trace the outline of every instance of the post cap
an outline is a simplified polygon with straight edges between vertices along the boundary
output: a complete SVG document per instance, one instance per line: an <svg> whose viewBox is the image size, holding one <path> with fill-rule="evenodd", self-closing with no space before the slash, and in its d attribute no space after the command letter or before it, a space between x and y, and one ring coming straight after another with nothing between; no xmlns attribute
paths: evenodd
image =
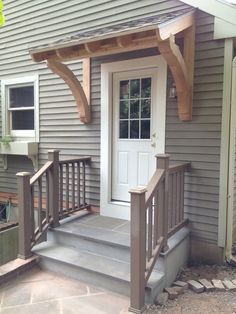
<svg viewBox="0 0 236 314"><path fill-rule="evenodd" d="M15 175L19 177L27 176L31 176L31 173L27 172L19 172Z"/></svg>
<svg viewBox="0 0 236 314"><path fill-rule="evenodd" d="M130 188L129 193L138 194L142 194L147 192L147 191L146 187L136 187L131 189Z"/></svg>
<svg viewBox="0 0 236 314"><path fill-rule="evenodd" d="M167 158L165 159L170 158L170 154L156 154L155 157L161 159L162 158L164 159Z"/></svg>

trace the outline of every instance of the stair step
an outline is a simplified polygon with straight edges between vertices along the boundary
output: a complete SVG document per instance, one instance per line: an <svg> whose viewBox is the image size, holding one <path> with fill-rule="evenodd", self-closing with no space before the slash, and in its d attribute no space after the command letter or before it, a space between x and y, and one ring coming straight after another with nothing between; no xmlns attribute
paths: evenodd
<svg viewBox="0 0 236 314"><path fill-rule="evenodd" d="M68 246L79 249L79 250L83 250L113 258L122 260L129 263L130 257L130 236L128 231L124 232L106 228L102 227L104 223L99 220L99 217L95 217L96 220L91 219L91 215L84 215L81 217L76 217L68 222L67 220L55 229L48 230L48 240L60 245ZM118 221L121 226L127 225L129 230L129 222L121 220ZM111 223L111 227L115 227L113 221L106 221L107 224ZM115 228L119 228L119 226Z"/></svg>
<svg viewBox="0 0 236 314"><path fill-rule="evenodd" d="M91 284L102 286L107 289L113 290L113 291L128 295L129 293L130 271L130 267L129 263L116 259L85 251L79 251L73 248L49 242L44 242L32 248L34 253L41 257L41 263L42 267L52 271L60 272L65 275L68 275L74 278L85 281ZM147 291L147 300L151 299L151 295L154 295L162 282L164 277L163 273L158 271L154 271L148 282ZM160 287L161 290L164 287Z"/></svg>

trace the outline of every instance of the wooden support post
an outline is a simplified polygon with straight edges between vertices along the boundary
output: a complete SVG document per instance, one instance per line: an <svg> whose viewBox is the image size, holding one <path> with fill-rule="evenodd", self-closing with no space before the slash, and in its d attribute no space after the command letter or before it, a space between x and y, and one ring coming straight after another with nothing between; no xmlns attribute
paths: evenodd
<svg viewBox="0 0 236 314"><path fill-rule="evenodd" d="M157 164L157 169L163 169L165 170L164 189L163 211L163 235L164 239L163 250L161 251L166 252L168 249L168 242L167 244L168 238L168 211L169 203L168 205L169 197L169 163L170 155L166 154L162 154L164 155L156 155L156 161L157 159L156 166Z"/></svg>
<svg viewBox="0 0 236 314"><path fill-rule="evenodd" d="M146 189L142 188L137 188L129 191L131 195L131 234L130 232L131 240L130 266L131 268L130 303L130 311L136 313L142 313L145 309L145 281L146 259L146 218L145 201L145 197Z"/></svg>
<svg viewBox="0 0 236 314"><path fill-rule="evenodd" d="M50 215L53 219L53 223L52 227L57 227L59 224L59 151L57 150L51 150L49 151L48 152L48 159L49 161L53 161L53 166L50 168L49 173L49 211Z"/></svg>
<svg viewBox="0 0 236 314"><path fill-rule="evenodd" d="M17 178L18 198L19 221L18 246L18 257L22 259L27 259L32 256L31 249L31 238L32 226L31 219L33 219L32 215L34 215L33 208L31 212L31 202L30 179L30 173L26 172L21 172L16 174Z"/></svg>

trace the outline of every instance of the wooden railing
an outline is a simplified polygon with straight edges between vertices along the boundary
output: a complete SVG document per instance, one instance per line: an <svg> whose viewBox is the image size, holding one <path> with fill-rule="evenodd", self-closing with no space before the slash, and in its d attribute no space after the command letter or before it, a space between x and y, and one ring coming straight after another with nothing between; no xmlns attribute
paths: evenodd
<svg viewBox="0 0 236 314"><path fill-rule="evenodd" d="M79 158L59 161L59 151L48 151L48 162L30 179L31 174L26 172L17 173L18 189L19 228L19 244L18 253L19 257L26 259L32 255L31 250L32 246L43 236L49 226L55 227L59 225L59 220L65 216L73 212L89 207L86 201L86 189L85 178L86 163L90 162L90 157Z"/></svg>
<svg viewBox="0 0 236 314"><path fill-rule="evenodd" d="M131 263L131 279L130 302L130 311L136 313L142 313L145 309L145 287L154 267L155 263L161 252L166 252L168 249L168 238L180 229L185 224L184 215L184 172L189 169L189 164L184 164L169 167L169 155L157 155L157 169L146 188L135 188L130 191L131 197ZM168 188L171 187L171 192Z"/></svg>

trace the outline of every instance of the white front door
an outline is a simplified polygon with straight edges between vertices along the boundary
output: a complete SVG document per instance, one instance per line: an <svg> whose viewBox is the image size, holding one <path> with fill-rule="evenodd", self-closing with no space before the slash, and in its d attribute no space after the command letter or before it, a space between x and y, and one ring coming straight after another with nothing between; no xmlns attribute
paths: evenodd
<svg viewBox="0 0 236 314"><path fill-rule="evenodd" d="M161 56L157 56L139 59L129 60L102 65L101 101L102 99L101 115L101 214L118 218L129 219L130 214L129 209L129 204L130 196L128 192L131 188L139 186L145 186L148 182L155 170L155 154L161 153L165 153L165 122L166 100L166 64L164 60Z"/></svg>
<svg viewBox="0 0 236 314"><path fill-rule="evenodd" d="M131 188L139 186L146 186L155 169L155 153L163 153L163 147L164 139L162 130L159 130L155 119L158 115L158 103L157 68L145 69L114 73L113 76L113 123L112 168L112 200L119 201L129 202L130 196L128 192Z"/></svg>

